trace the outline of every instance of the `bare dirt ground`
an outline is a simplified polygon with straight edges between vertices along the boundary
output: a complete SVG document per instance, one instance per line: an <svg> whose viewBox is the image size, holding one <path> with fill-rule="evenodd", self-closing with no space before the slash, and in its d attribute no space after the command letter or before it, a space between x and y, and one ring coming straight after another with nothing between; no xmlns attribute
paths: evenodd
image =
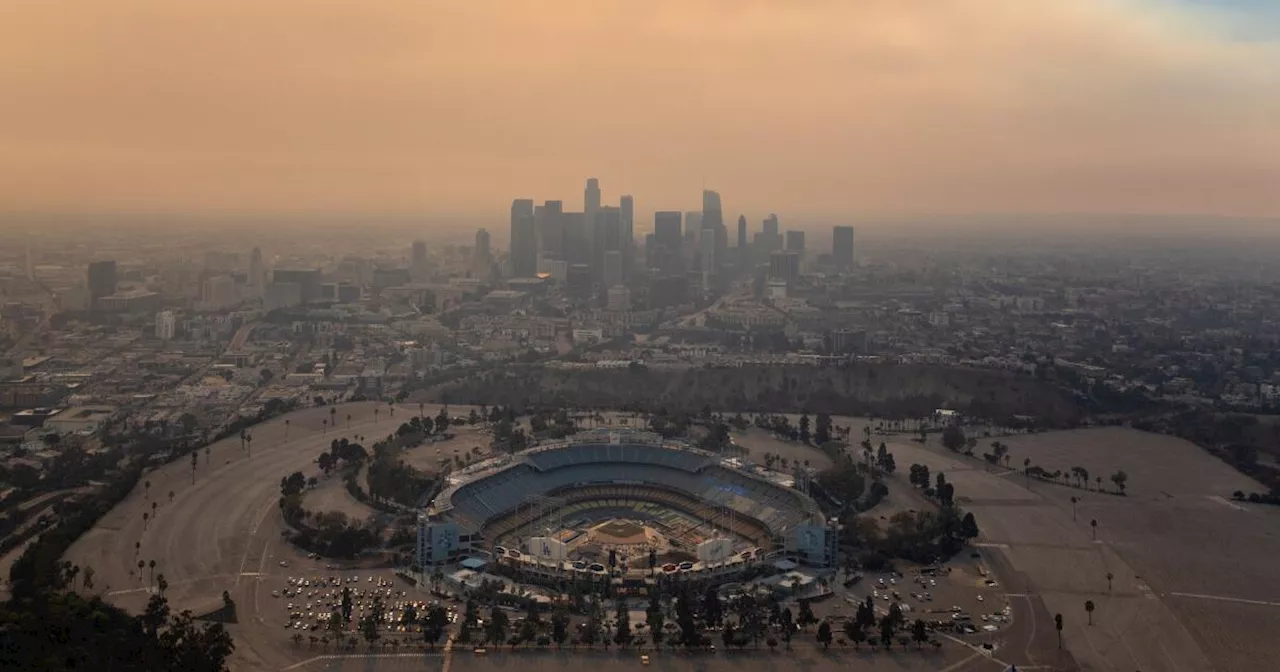
<svg viewBox="0 0 1280 672"><path fill-rule="evenodd" d="M376 512L373 508L355 499L346 489L341 477L335 473L327 478L319 474L319 469L314 469L319 480L317 487L304 495L303 504L307 509L315 513L338 511L357 521L363 521Z"/></svg>
<svg viewBox="0 0 1280 672"><path fill-rule="evenodd" d="M749 460L763 465L765 453L770 453L786 459L790 462L809 461L811 467L821 470L829 467L832 463L831 459L818 448L798 442L779 439L773 433L754 427L741 432L733 431L729 434L734 442L749 450Z"/></svg>
<svg viewBox="0 0 1280 672"><path fill-rule="evenodd" d="M1003 439L1010 447L1011 463L1020 467L1026 457L1049 471L1080 465L1103 477L1104 489L1113 489L1108 476L1119 468L1129 473L1128 497L1033 481L1028 484L1022 473L989 467L981 460L950 454L935 444L926 448L914 443L893 448L900 464L918 460L944 470L957 489L957 498L977 517L986 551L1003 555L1013 570L1026 576L1029 592L1039 594L1049 613L1063 613L1066 624L1065 641L1085 669L1112 670L1232 671L1265 668L1278 652L1268 635L1280 626L1280 576L1276 576L1271 560L1280 553L1280 512L1273 507L1237 504L1228 500L1233 489L1256 490L1259 486L1193 445L1177 438L1111 428L1030 435ZM1095 603L1092 627L1084 607L1086 601ZM934 453L934 462L926 462L922 451Z"/></svg>

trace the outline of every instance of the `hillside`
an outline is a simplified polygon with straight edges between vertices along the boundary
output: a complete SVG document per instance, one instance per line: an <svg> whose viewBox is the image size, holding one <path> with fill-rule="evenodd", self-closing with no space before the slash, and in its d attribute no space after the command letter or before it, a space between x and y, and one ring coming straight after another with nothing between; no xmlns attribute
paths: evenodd
<svg viewBox="0 0 1280 672"><path fill-rule="evenodd" d="M957 409L975 416L1002 419L1014 415L1032 415L1051 425L1069 425L1081 413L1069 394L1043 382L998 371L917 365L857 364L841 368L785 367L781 366L676 370L568 370L529 366L512 366L415 392L414 400L445 403L480 403L521 406L542 405L650 410L659 408L693 410L708 406L716 410L802 412L899 417L919 417L941 407Z"/></svg>

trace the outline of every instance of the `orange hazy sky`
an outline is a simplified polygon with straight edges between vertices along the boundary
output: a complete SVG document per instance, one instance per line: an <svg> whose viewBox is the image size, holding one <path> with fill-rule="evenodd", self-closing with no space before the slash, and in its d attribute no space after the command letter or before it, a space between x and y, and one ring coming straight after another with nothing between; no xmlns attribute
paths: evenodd
<svg viewBox="0 0 1280 672"><path fill-rule="evenodd" d="M560 198L580 209L584 178L599 176L607 201L632 192L640 210L697 208L702 182L722 192L726 210L823 216L866 213L1127 212L1280 215L1280 40L1235 35L1215 14L1181 8L1169 0L632 0L375 0L8 0L0 7L0 211L281 213L288 212L462 213L504 211L513 197Z"/></svg>

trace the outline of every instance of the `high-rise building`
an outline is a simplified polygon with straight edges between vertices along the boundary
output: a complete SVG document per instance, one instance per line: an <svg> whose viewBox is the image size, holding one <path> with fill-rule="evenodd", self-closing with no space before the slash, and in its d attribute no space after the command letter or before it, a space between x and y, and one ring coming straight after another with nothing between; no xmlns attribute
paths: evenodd
<svg viewBox="0 0 1280 672"><path fill-rule="evenodd" d="M538 245L533 199L515 199L511 206L510 269L512 277L531 277L536 274Z"/></svg>
<svg viewBox="0 0 1280 672"><path fill-rule="evenodd" d="M252 251L250 257L248 275L248 285L253 289L256 294L261 294L266 284L266 278L262 252L257 246Z"/></svg>
<svg viewBox="0 0 1280 672"><path fill-rule="evenodd" d="M114 294L117 288L117 266L115 260L104 260L90 263L87 272L87 282L91 301Z"/></svg>
<svg viewBox="0 0 1280 672"><path fill-rule="evenodd" d="M854 229L852 226L834 226L833 231L832 248L833 260L835 264L841 267L848 267L853 265Z"/></svg>
<svg viewBox="0 0 1280 672"><path fill-rule="evenodd" d="M805 251L805 232L800 230L789 230L786 232L785 247L786 252L796 252L803 258Z"/></svg>
<svg viewBox="0 0 1280 672"><path fill-rule="evenodd" d="M800 257L798 253L790 251L776 251L770 254L770 266L769 277L792 283L799 277L800 263Z"/></svg>
<svg viewBox="0 0 1280 672"><path fill-rule="evenodd" d="M621 250L608 250L604 252L602 267L602 284L606 289L623 284L623 259Z"/></svg>
<svg viewBox="0 0 1280 672"><path fill-rule="evenodd" d="M310 303L317 302L320 296L321 272L317 269L273 269L272 274L272 283L293 283L299 285L300 290L299 297L299 303Z"/></svg>
<svg viewBox="0 0 1280 672"><path fill-rule="evenodd" d="M737 261L740 267L744 268L750 265L749 251L747 233L747 221L745 215L740 215L737 224Z"/></svg>
<svg viewBox="0 0 1280 672"><path fill-rule="evenodd" d="M622 235L621 212L618 207L604 206L597 211L593 228L594 232L593 238L594 244L591 267L594 279L603 279L604 262L606 251L622 251Z"/></svg>
<svg viewBox="0 0 1280 672"><path fill-rule="evenodd" d="M565 232L565 260L569 263L588 263L590 258L590 248L587 230L588 224L584 212L568 212L561 214Z"/></svg>
<svg viewBox="0 0 1280 672"><path fill-rule="evenodd" d="M539 256L551 259L563 259L565 254L565 230L562 201L547 200L542 206L535 207L535 216L537 228Z"/></svg>
<svg viewBox="0 0 1280 672"><path fill-rule="evenodd" d="M772 213L763 220L763 232L768 236L777 236L779 232L778 216Z"/></svg>
<svg viewBox="0 0 1280 672"><path fill-rule="evenodd" d="M571 264L567 269L566 280L567 294L575 300L585 300L591 297L592 280L590 267L586 264Z"/></svg>
<svg viewBox="0 0 1280 672"><path fill-rule="evenodd" d="M678 211L660 211L655 213L654 220L653 249L647 250L650 258L650 266L660 269L663 273L679 273L684 271L684 265L681 253L682 242L682 213Z"/></svg>
<svg viewBox="0 0 1280 672"><path fill-rule="evenodd" d="M630 281L635 254L634 245L634 204L633 197L629 195L623 195L620 200L620 212L622 235L622 270L624 281Z"/></svg>
<svg viewBox="0 0 1280 672"><path fill-rule="evenodd" d="M427 279L428 273L427 248L425 241L417 240L412 243L411 250L410 273L415 281L423 281Z"/></svg>
<svg viewBox="0 0 1280 672"><path fill-rule="evenodd" d="M217 275L207 279L202 283L201 294L201 301L208 309L221 310L229 308L237 304L240 298L236 284L233 278L228 275Z"/></svg>
<svg viewBox="0 0 1280 672"><path fill-rule="evenodd" d="M584 210L586 226L587 250L594 250L594 224L596 220L596 214L600 208L602 198L598 178L588 178L584 192Z"/></svg>
<svg viewBox="0 0 1280 672"><path fill-rule="evenodd" d="M715 250L713 270L718 272L720 267L724 264L727 248L727 231L724 224L720 194L711 190L703 190L702 227L703 231L710 230L714 242Z"/></svg>
<svg viewBox="0 0 1280 672"><path fill-rule="evenodd" d="M475 233L475 243L473 253L474 268L478 271L482 271L487 269L491 262L491 252L490 248L491 244L490 235L486 229L482 228Z"/></svg>
<svg viewBox="0 0 1280 672"><path fill-rule="evenodd" d="M654 214L654 233L655 243L671 250L680 250L682 240L682 213L678 211L659 211Z"/></svg>
<svg viewBox="0 0 1280 672"><path fill-rule="evenodd" d="M171 311L160 311L156 316L155 331L156 337L161 340L168 341L174 339L176 332L176 315Z"/></svg>

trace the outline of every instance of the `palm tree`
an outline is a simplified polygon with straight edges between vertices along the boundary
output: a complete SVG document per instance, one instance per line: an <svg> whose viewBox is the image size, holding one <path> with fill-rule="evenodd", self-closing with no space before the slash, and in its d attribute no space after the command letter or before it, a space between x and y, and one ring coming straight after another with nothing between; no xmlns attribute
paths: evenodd
<svg viewBox="0 0 1280 672"><path fill-rule="evenodd" d="M1095 542L1096 540L1096 532L1098 524L1097 519L1092 519L1090 525L1091 523L1092 537Z"/></svg>
<svg viewBox="0 0 1280 672"><path fill-rule="evenodd" d="M144 498L149 498L149 491L151 484L149 480L145 480L144 483Z"/></svg>
<svg viewBox="0 0 1280 672"><path fill-rule="evenodd" d="M377 423L380 410L378 407L374 407L375 424Z"/></svg>
<svg viewBox="0 0 1280 672"><path fill-rule="evenodd" d="M289 419L285 419L284 423L285 427L285 438L287 441L289 432L290 425L290 421Z"/></svg>
<svg viewBox="0 0 1280 672"><path fill-rule="evenodd" d="M148 525L149 515L148 513L144 511L142 515L142 517L144 524L144 531L146 531Z"/></svg>
<svg viewBox="0 0 1280 672"><path fill-rule="evenodd" d="M143 560L138 560L137 564L138 570L138 575L141 582L141 571L145 568L146 564Z"/></svg>
<svg viewBox="0 0 1280 672"><path fill-rule="evenodd" d="M152 518L154 519L156 511L158 506L157 502L153 501L151 502L152 514Z"/></svg>
<svg viewBox="0 0 1280 672"><path fill-rule="evenodd" d="M1095 609L1095 604L1090 600L1085 602L1085 609L1088 615L1088 623L1091 627L1092 623L1092 614Z"/></svg>
<svg viewBox="0 0 1280 672"><path fill-rule="evenodd" d="M1108 583L1108 591L1111 592L1112 590L1112 584L1114 576L1112 572L1107 572L1106 576Z"/></svg>
<svg viewBox="0 0 1280 672"><path fill-rule="evenodd" d="M1076 505L1079 500L1076 496L1072 496L1070 499L1072 505L1073 519L1074 523L1076 519Z"/></svg>
<svg viewBox="0 0 1280 672"><path fill-rule="evenodd" d="M171 489L168 493L168 498L171 504L173 502L175 494Z"/></svg>
<svg viewBox="0 0 1280 672"><path fill-rule="evenodd" d="M331 406L329 411L330 419L330 424L336 428L336 408Z"/></svg>
<svg viewBox="0 0 1280 672"><path fill-rule="evenodd" d="M191 455L192 482L193 486L195 479L195 475L198 462L198 452L193 451Z"/></svg>
<svg viewBox="0 0 1280 672"><path fill-rule="evenodd" d="M322 433L327 433L328 419L322 419Z"/></svg>
<svg viewBox="0 0 1280 672"><path fill-rule="evenodd" d="M158 591L160 596L163 597L166 590L168 586L168 582L165 578L163 573L157 575L156 579L156 583Z"/></svg>
<svg viewBox="0 0 1280 672"><path fill-rule="evenodd" d="M148 562L150 575L149 581L154 583L154 577L155 573L156 561L153 559Z"/></svg>
<svg viewBox="0 0 1280 672"><path fill-rule="evenodd" d="M87 590L93 588L93 583L92 579L96 571L90 566L86 565L83 569L83 587Z"/></svg>
<svg viewBox="0 0 1280 672"><path fill-rule="evenodd" d="M349 428L352 420L352 415L347 413L346 420Z"/></svg>

